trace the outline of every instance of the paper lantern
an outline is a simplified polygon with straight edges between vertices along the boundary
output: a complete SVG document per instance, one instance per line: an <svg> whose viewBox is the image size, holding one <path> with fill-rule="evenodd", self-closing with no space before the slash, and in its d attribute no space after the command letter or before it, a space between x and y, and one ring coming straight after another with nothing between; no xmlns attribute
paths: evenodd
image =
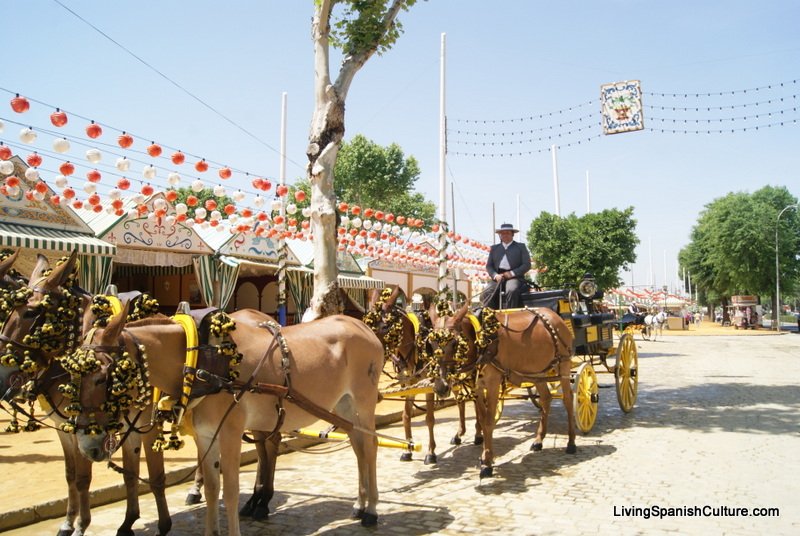
<svg viewBox="0 0 800 536"><path fill-rule="evenodd" d="M102 177L101 173L98 170L94 169L92 170L88 171L86 176L88 180L94 183L96 183L100 181Z"/></svg>
<svg viewBox="0 0 800 536"><path fill-rule="evenodd" d="M152 165L148 165L144 167L143 172L143 177L147 180L152 180L156 177L157 173L157 168Z"/></svg>
<svg viewBox="0 0 800 536"><path fill-rule="evenodd" d="M232 176L232 172L230 168L226 167L224 167L219 170L219 174L220 178L224 179L228 179Z"/></svg>
<svg viewBox="0 0 800 536"><path fill-rule="evenodd" d="M58 175L54 180L54 185L60 189L62 189L67 186L68 182L68 178L62 175Z"/></svg>
<svg viewBox="0 0 800 536"><path fill-rule="evenodd" d="M194 181L193 181L191 185L191 190L195 192L199 192L203 190L204 188L204 182L198 179Z"/></svg>
<svg viewBox="0 0 800 536"><path fill-rule="evenodd" d="M70 162L68 161L63 163L59 166L59 170L62 175L67 176L68 176L74 173L75 169L74 165Z"/></svg>
<svg viewBox="0 0 800 536"><path fill-rule="evenodd" d="M34 182L38 180L39 178L39 173L37 169L35 168L29 168L25 170L25 177L30 181Z"/></svg>
<svg viewBox="0 0 800 536"><path fill-rule="evenodd" d="M286 206L286 213L287 213L291 215L295 214L297 211L297 207L295 204L291 204L291 203Z"/></svg>
<svg viewBox="0 0 800 536"><path fill-rule="evenodd" d="M11 158L12 154L12 153L11 149L7 146L0 144L0 160L7 160Z"/></svg>
<svg viewBox="0 0 800 536"><path fill-rule="evenodd" d="M117 182L117 187L121 190L127 190L130 186L130 182L128 178L122 177Z"/></svg>
<svg viewBox="0 0 800 536"><path fill-rule="evenodd" d="M297 190L294 194L295 199L297 202L301 202L305 201L306 197L306 195L305 191L301 190Z"/></svg>
<svg viewBox="0 0 800 536"><path fill-rule="evenodd" d="M102 133L102 128L93 121L85 128L87 136L93 139L98 138Z"/></svg>
<svg viewBox="0 0 800 536"><path fill-rule="evenodd" d="M214 195L218 197L222 197L226 195L226 188L220 185L215 185L213 189Z"/></svg>
<svg viewBox="0 0 800 536"><path fill-rule="evenodd" d="M239 203L243 201L245 197L245 193L240 190L237 190L237 191L233 193L231 197L235 202Z"/></svg>
<svg viewBox="0 0 800 536"><path fill-rule="evenodd" d="M174 172L168 174L167 180L170 185L173 186L177 186L180 182L181 178L179 174Z"/></svg>
<svg viewBox="0 0 800 536"><path fill-rule="evenodd" d="M207 199L204 204L205 208L210 211L216 210L217 204L216 200L212 199Z"/></svg>
<svg viewBox="0 0 800 536"><path fill-rule="evenodd" d="M30 144L35 142L37 138L37 133L30 128L25 126L20 132L19 136L20 140L26 143Z"/></svg>
<svg viewBox="0 0 800 536"><path fill-rule="evenodd" d="M42 157L36 152L33 153L27 156L26 161L30 167L37 167L41 165L42 161Z"/></svg>
<svg viewBox="0 0 800 536"><path fill-rule="evenodd" d="M86 157L89 162L95 164L101 161L102 157L102 154L97 148L93 148L86 151Z"/></svg>
<svg viewBox="0 0 800 536"><path fill-rule="evenodd" d="M29 110L30 104L28 100L23 96L17 95L11 99L11 109L18 113L23 113Z"/></svg>
<svg viewBox="0 0 800 536"><path fill-rule="evenodd" d="M122 172L127 172L130 168L131 162L125 157L121 157L116 160L116 161L115 165L118 170Z"/></svg>
<svg viewBox="0 0 800 536"><path fill-rule="evenodd" d="M181 151L177 151L171 155L171 159L172 163L176 165L180 165L184 163L185 161L185 156Z"/></svg>
<svg viewBox="0 0 800 536"><path fill-rule="evenodd" d="M151 196L154 192L154 188L149 184L144 184L141 189L141 193L146 196Z"/></svg>
<svg viewBox="0 0 800 536"><path fill-rule="evenodd" d="M195 167L196 171L200 172L204 172L208 170L208 163L204 160L206 159L201 159L203 160L196 162Z"/></svg>
<svg viewBox="0 0 800 536"><path fill-rule="evenodd" d="M192 195L188 195L186 199L186 203L189 207L193 207L197 205L199 203L199 199L196 196Z"/></svg>
<svg viewBox="0 0 800 536"><path fill-rule="evenodd" d="M83 189L87 194L92 194L96 192L96 184L89 182L88 182L84 184Z"/></svg>
<svg viewBox="0 0 800 536"><path fill-rule="evenodd" d="M11 175L14 171L14 166L13 162L6 160L0 161L0 173L6 175ZM6 179L7 183L11 177ZM19 178L14 177L18 182Z"/></svg>
<svg viewBox="0 0 800 536"><path fill-rule="evenodd" d="M58 138L53 140L53 149L58 153L65 153L69 151L71 147L69 141L65 138Z"/></svg>
<svg viewBox="0 0 800 536"><path fill-rule="evenodd" d="M130 135L123 131L123 133L118 137L117 141L119 146L123 148L128 148L132 146L134 142L134 138Z"/></svg>
<svg viewBox="0 0 800 536"><path fill-rule="evenodd" d="M50 119L52 124L57 127L61 127L68 123L68 118L66 113L57 108L55 112L50 115Z"/></svg>
<svg viewBox="0 0 800 536"><path fill-rule="evenodd" d="M150 146L147 147L147 151L150 156L155 158L156 157L160 156L162 153L162 147L154 142L152 142Z"/></svg>

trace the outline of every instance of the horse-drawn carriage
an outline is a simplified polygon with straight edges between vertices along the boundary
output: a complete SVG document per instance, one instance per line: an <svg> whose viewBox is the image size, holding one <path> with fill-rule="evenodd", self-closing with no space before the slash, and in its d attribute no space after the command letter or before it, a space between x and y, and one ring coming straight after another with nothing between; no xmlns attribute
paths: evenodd
<svg viewBox="0 0 800 536"><path fill-rule="evenodd" d="M613 314L599 309L598 305L602 297L592 277L588 274L576 288L524 293L522 299L524 307L546 307L558 313L566 323L573 335L572 352L572 371L571 380L573 387L575 422L581 432L588 433L593 427L597 417L600 387L596 373L614 374L616 396L620 409L625 413L630 412L635 404L638 392L638 353L632 334L627 331L622 332L618 341L614 341L614 328L616 320ZM559 383L555 376L549 383L551 394L557 397L563 397ZM533 392L530 385L526 384L528 395L535 404L538 398Z"/></svg>

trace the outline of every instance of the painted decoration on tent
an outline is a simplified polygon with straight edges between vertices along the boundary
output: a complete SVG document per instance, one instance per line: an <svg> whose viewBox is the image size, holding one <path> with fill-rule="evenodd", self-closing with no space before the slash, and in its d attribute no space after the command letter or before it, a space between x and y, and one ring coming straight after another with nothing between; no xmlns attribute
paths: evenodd
<svg viewBox="0 0 800 536"><path fill-rule="evenodd" d="M218 252L222 254L245 258L254 258L260 261L273 262L277 262L278 258L278 240L264 236L259 236L252 234L245 234L239 233L226 243ZM286 264L299 265L300 262L291 250L287 250Z"/></svg>
<svg viewBox="0 0 800 536"><path fill-rule="evenodd" d="M208 254L213 253L210 249L194 231L188 227L178 223L167 223L164 219L146 218L125 219L103 236L104 240L116 245L130 246L136 248L159 249L174 251Z"/></svg>
<svg viewBox="0 0 800 536"><path fill-rule="evenodd" d="M632 80L601 85L601 106L603 130L604 134L612 134L640 130L644 129L642 105L642 94L639 80Z"/></svg>

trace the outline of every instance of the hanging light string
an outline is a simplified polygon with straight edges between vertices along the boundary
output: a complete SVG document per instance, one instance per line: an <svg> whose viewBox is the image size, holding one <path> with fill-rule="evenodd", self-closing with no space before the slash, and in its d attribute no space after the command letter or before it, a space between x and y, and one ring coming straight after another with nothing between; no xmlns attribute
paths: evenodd
<svg viewBox="0 0 800 536"><path fill-rule="evenodd" d="M743 95L749 93L774 90L790 86L797 85L798 81L796 78L792 80L785 81L769 84L764 86L734 90L717 91L709 92L675 92L671 93L659 92L643 92L643 96L671 97L672 98L705 98L725 96L730 96Z"/></svg>
<svg viewBox="0 0 800 536"><path fill-rule="evenodd" d="M529 116L505 119L478 119L456 118L447 118L454 123L477 124L500 124L520 122L533 121L557 116L572 112L586 107L593 106L599 107L599 100L595 99L577 105L562 109Z"/></svg>

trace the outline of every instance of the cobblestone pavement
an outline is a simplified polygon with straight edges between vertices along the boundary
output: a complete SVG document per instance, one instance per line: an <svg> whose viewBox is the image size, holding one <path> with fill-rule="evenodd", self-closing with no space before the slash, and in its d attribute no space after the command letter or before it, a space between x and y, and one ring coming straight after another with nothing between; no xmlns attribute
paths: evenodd
<svg viewBox="0 0 800 536"><path fill-rule="evenodd" d="M600 415L593 431L577 438L578 454L566 455L565 418L562 404L555 400L550 432L542 452L529 452L538 413L528 401L508 401L497 429L495 477L481 481L478 476L478 448L470 440L455 448L448 443L456 428L454 408L437 411L438 465L423 465L421 452L409 463L399 462L399 450L380 449L378 464L380 496L378 528L364 529L349 517L356 490L355 459L349 447L331 444L280 456L271 516L263 522L243 521L242 532L246 535L379 533L388 535L481 534L500 530L517 534L800 534L800 515L796 506L800 490L800 381L800 335L790 334L779 336L665 336L657 342L638 342L640 375L639 398L635 410L626 416L618 409L611 375L601 375ZM669 508L779 508L779 517L729 516L669 516L661 518L625 515L625 509L654 507ZM174 535L202 535L204 506L184 507L183 502L188 484L169 488ZM122 518L123 502L94 509L90 535L113 534ZM156 510L148 495L142 496L142 518L135 526L139 534L155 534ZM60 520L52 520L10 531L8 535L54 535ZM242 501L253 485L254 465L242 467ZM415 420L415 437L425 438L424 421ZM381 431L394 437L403 435L398 425Z"/></svg>

